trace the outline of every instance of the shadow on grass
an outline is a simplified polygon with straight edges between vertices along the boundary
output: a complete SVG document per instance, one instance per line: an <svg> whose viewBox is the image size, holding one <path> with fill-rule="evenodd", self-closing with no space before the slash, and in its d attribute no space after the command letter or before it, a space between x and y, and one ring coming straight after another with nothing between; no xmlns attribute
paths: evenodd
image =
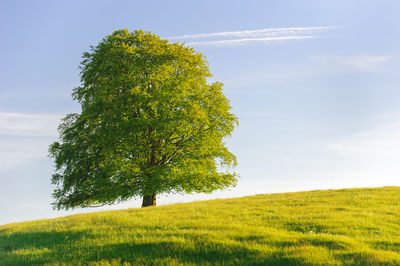
<svg viewBox="0 0 400 266"><path fill-rule="evenodd" d="M121 262L130 262L143 264L156 263L163 263L167 264L171 262L185 264L209 265L207 264L218 265L272 265L298 265L297 261L286 258L280 258L276 256L268 256L256 251L244 248L212 243L198 243L193 247L185 247L184 244L167 241L141 244L127 243L107 247L102 250L102 258L113 259L117 254L117 258L121 258Z"/></svg>
<svg viewBox="0 0 400 266"><path fill-rule="evenodd" d="M129 262L135 265L190 264L205 265L209 264L238 265L298 265L300 261L271 254L234 245L230 245L211 242L196 242L162 241L146 243L140 243L132 242L128 243L112 244L103 243L87 230L79 232L44 232L0 234L0 265L29 265L56 264L86 264L95 262L112 262L119 264ZM95 241L86 241L91 239Z"/></svg>

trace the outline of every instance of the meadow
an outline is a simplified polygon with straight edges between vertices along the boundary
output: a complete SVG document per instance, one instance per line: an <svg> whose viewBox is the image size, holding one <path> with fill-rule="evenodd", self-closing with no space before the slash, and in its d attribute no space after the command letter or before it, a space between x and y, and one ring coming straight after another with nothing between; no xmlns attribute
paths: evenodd
<svg viewBox="0 0 400 266"><path fill-rule="evenodd" d="M238 198L214 200L154 207L121 210L74 215L60 218L31 221L0 226L0 265L400 265L400 187L385 187L381 188L346 189L260 195Z"/></svg>

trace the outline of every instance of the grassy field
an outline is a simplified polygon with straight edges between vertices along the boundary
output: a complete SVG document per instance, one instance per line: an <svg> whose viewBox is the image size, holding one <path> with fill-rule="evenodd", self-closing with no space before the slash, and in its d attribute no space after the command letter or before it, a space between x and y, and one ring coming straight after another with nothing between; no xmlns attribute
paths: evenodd
<svg viewBox="0 0 400 266"><path fill-rule="evenodd" d="M198 202L140 209L132 209L76 215L60 218L18 223L0 226L0 265L132 265L270 265L400 265L400 186L368 189L348 189L261 195L239 198Z"/></svg>

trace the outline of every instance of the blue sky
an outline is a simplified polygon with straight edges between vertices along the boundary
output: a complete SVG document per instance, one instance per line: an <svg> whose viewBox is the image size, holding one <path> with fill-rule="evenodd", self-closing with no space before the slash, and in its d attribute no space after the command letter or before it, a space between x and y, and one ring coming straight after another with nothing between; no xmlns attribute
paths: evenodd
<svg viewBox="0 0 400 266"><path fill-rule="evenodd" d="M136 1L0 1L0 27L2 35L0 51L0 224L12 222L65 215L71 213L140 206L140 200L132 200L122 204L93 210L53 211L50 206L53 187L50 182L54 164L47 156L48 145L57 138L57 126L64 115L79 111L79 105L71 99L72 89L79 85L79 63L83 52L116 29L125 28L151 31L172 41L185 42L207 56L214 79L224 83L224 90L239 118L240 125L228 141L229 148L238 156L238 171L241 176L238 186L233 189L206 195L161 195L158 204L265 193L334 188L400 185L400 74L400 1Z"/></svg>

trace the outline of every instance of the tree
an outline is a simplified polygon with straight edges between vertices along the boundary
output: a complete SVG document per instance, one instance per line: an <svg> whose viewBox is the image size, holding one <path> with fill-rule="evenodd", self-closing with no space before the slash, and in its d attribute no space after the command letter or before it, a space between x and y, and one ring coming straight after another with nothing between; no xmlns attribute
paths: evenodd
<svg viewBox="0 0 400 266"><path fill-rule="evenodd" d="M57 186L53 194L55 201L52 205L58 209L97 206L123 201L133 197L143 197L142 207L156 205L156 195L162 193L178 193L209 192L235 185L238 176L232 169L236 164L236 157L225 147L224 138L230 136L237 122L237 117L231 113L231 106L222 91L222 84L218 82L207 84L207 78L211 77L206 59L192 48L176 43L171 43L149 32L137 31L132 33L124 29L107 36L88 52L84 53L80 66L81 85L73 90L72 98L81 104L81 113L68 114L62 121L59 127L60 139L51 144L49 150L50 156L54 158L56 169L51 182Z"/></svg>

